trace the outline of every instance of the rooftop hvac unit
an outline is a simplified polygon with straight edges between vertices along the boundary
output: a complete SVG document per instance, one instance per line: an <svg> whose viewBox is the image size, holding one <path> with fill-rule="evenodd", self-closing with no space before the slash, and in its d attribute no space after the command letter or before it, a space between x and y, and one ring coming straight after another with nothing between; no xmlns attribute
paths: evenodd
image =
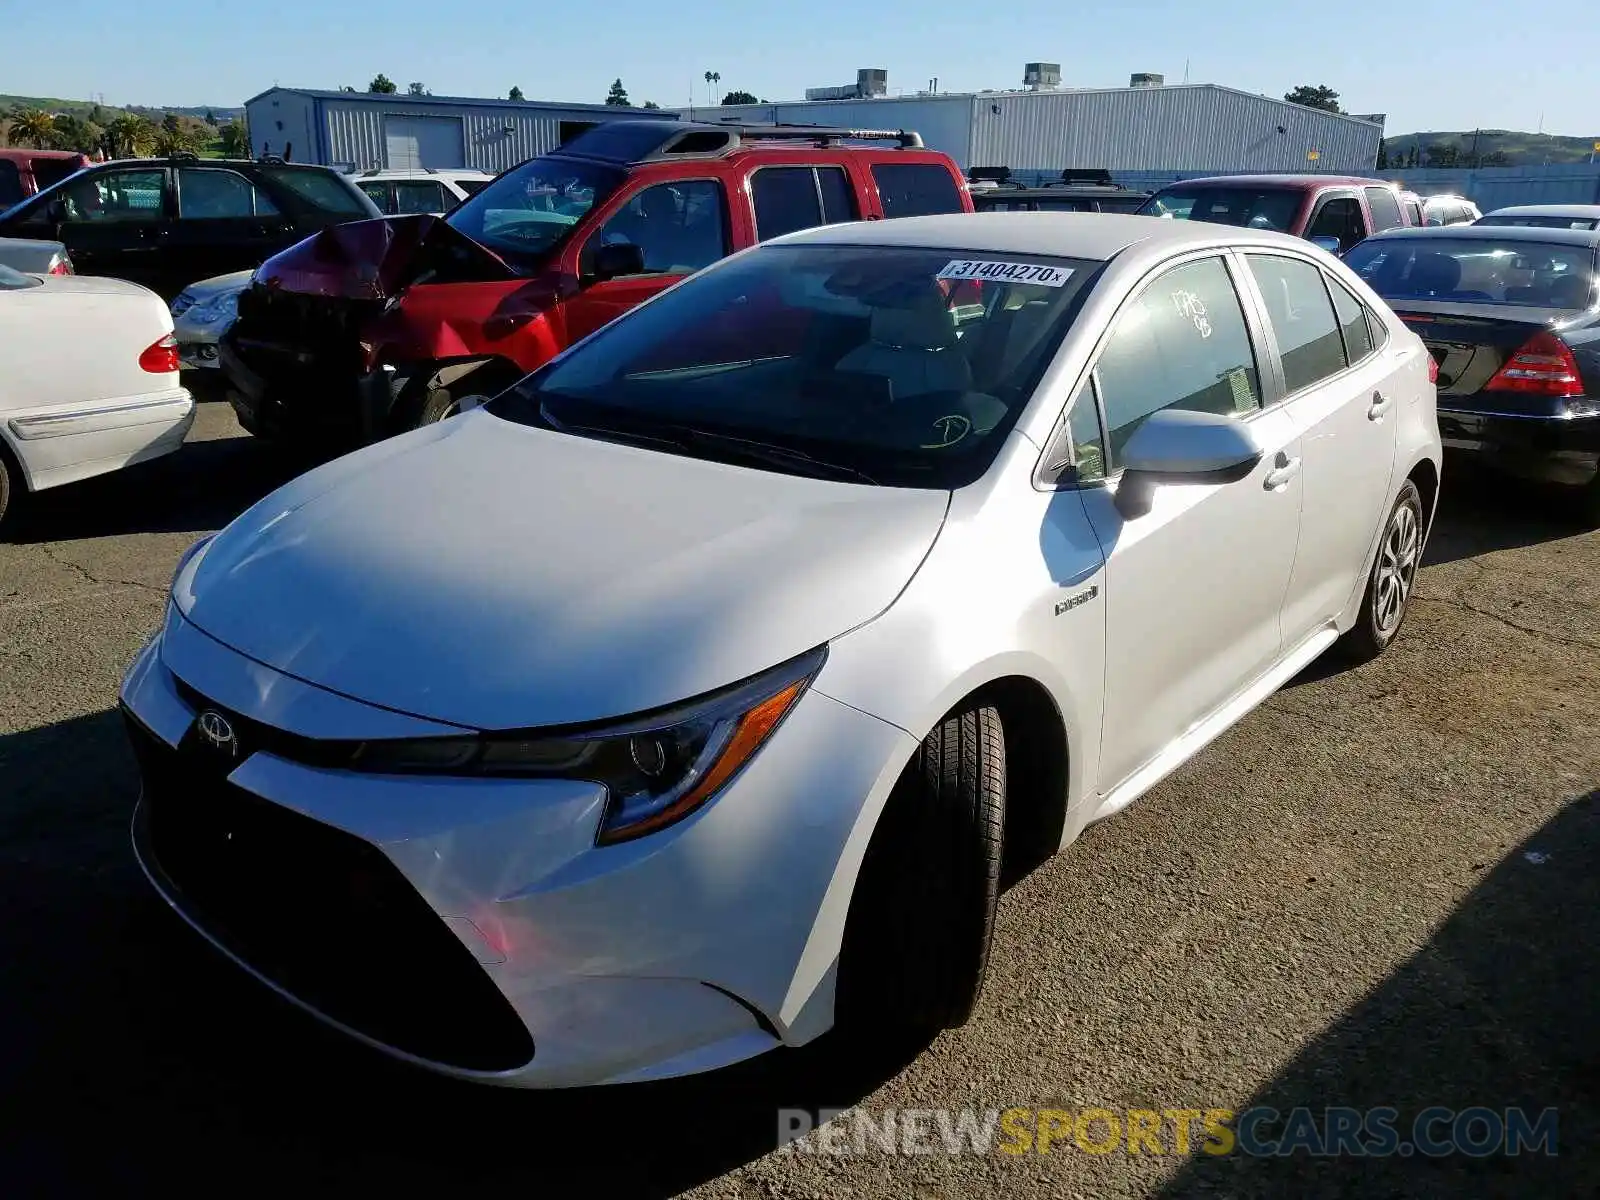
<svg viewBox="0 0 1600 1200"><path fill-rule="evenodd" d="M1160 87L1164 85L1164 75L1159 73L1141 72L1131 74L1129 86L1133 88L1147 88Z"/></svg>
<svg viewBox="0 0 1600 1200"><path fill-rule="evenodd" d="M1055 63L1033 62L1025 64L1023 84L1027 90L1036 91L1057 88L1061 80L1060 64Z"/></svg>
<svg viewBox="0 0 1600 1200"><path fill-rule="evenodd" d="M859 69L857 75L857 86L859 94L862 98L887 95L887 69Z"/></svg>

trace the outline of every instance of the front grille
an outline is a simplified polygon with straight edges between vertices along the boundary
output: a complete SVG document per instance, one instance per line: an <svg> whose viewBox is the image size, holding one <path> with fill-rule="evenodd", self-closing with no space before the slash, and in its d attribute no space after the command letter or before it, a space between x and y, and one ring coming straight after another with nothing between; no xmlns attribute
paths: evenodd
<svg viewBox="0 0 1600 1200"><path fill-rule="evenodd" d="M230 952L288 992L325 1015L387 1046L435 1062L470 1070L499 1071L523 1066L533 1058L534 1046L526 1027L474 958L390 861L368 843L233 786L224 777L237 760L221 758L192 728L175 751L125 713L143 778L141 846L185 912Z"/></svg>
<svg viewBox="0 0 1600 1200"><path fill-rule="evenodd" d="M318 296L286 291L253 283L240 294L236 320L232 328L246 343L260 341L318 356L349 357L353 363L358 353L360 328L382 309L382 302Z"/></svg>

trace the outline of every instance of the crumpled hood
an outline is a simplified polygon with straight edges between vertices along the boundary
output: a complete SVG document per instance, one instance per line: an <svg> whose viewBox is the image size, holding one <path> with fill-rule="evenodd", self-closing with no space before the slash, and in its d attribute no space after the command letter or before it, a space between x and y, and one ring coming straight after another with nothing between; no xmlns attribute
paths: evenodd
<svg viewBox="0 0 1600 1200"><path fill-rule="evenodd" d="M173 594L186 617L213 638L284 673L370 703L473 728L517 728L615 718L683 700L753 675L872 619L892 603L925 558L944 520L949 494L810 479L721 464L522 427L480 410L376 445L299 478L241 515L178 577Z"/></svg>
<svg viewBox="0 0 1600 1200"><path fill-rule="evenodd" d="M430 214L362 220L328 227L266 260L255 274L256 283L293 293L347 299L382 300L395 296L425 274L433 271L439 282L489 282L518 279L518 274L495 253L450 226L444 219Z"/></svg>

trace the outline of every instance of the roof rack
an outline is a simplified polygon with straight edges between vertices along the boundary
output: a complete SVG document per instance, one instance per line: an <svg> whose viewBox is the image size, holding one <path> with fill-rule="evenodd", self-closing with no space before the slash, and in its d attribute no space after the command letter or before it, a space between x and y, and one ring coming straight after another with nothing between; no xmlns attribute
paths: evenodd
<svg viewBox="0 0 1600 1200"><path fill-rule="evenodd" d="M691 155L721 156L732 152L746 142L783 141L801 141L824 147L835 147L851 141L894 141L900 148L919 149L925 146L918 132L902 130L847 129L816 125L744 124L724 121L713 125L688 125L665 140L648 156L653 159Z"/></svg>
<svg viewBox="0 0 1600 1200"><path fill-rule="evenodd" d="M1069 169L1062 170L1060 178L1063 184L1071 185L1076 184L1084 184L1109 187L1116 186L1109 171L1105 169Z"/></svg>

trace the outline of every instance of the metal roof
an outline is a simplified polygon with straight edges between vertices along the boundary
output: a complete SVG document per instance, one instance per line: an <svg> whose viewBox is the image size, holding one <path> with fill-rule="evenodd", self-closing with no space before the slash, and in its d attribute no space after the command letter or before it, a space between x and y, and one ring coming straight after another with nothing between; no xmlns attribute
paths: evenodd
<svg viewBox="0 0 1600 1200"><path fill-rule="evenodd" d="M1120 214L1025 212L994 212L897 218L893 221L863 222L817 228L784 236L768 244L876 245L961 251L1063 256L1097 260L1108 259L1135 244L1143 243L1173 250L1242 245L1294 248L1304 253L1309 243L1290 235L1236 227Z"/></svg>
<svg viewBox="0 0 1600 1200"><path fill-rule="evenodd" d="M1542 227L1463 224L1454 226L1397 227L1374 234L1368 240L1392 240L1405 237L1418 238L1445 238L1492 241L1566 244L1591 247L1600 244L1600 230L1568 229Z"/></svg>
<svg viewBox="0 0 1600 1200"><path fill-rule="evenodd" d="M416 96L404 92L386 93L359 92L274 86L244 101L247 106L276 93L287 93L315 99L353 101L380 101L386 105L438 105L480 108L488 107L521 110L571 111L597 111L617 115L620 107L602 104L566 103L489 98L424 95ZM677 120L679 115L673 110L633 107L619 110L634 118Z"/></svg>

